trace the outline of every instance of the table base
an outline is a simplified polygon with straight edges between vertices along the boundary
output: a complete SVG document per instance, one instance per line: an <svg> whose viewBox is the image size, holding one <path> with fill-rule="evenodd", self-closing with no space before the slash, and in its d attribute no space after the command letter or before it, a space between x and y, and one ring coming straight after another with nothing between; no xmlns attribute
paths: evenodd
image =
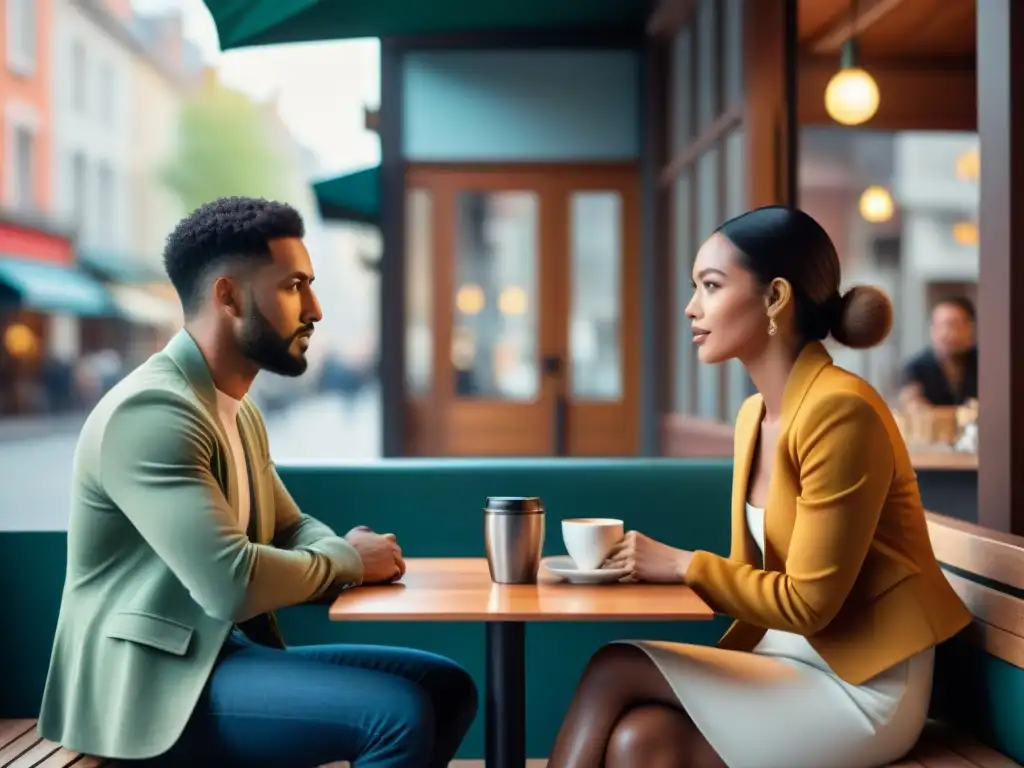
<svg viewBox="0 0 1024 768"><path fill-rule="evenodd" d="M526 763L525 700L525 623L521 621L498 621L486 623L486 653L487 657L485 713L486 721L486 768L524 768Z"/></svg>

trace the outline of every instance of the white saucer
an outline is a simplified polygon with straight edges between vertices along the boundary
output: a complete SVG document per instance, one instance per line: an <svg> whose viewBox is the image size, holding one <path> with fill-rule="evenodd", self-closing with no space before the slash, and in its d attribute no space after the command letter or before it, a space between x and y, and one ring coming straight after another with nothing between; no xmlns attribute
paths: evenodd
<svg viewBox="0 0 1024 768"><path fill-rule="evenodd" d="M541 562L544 567L553 574L565 579L571 583L586 584L614 583L629 575L629 569L611 569L581 570L577 569L571 557L567 555L544 558Z"/></svg>

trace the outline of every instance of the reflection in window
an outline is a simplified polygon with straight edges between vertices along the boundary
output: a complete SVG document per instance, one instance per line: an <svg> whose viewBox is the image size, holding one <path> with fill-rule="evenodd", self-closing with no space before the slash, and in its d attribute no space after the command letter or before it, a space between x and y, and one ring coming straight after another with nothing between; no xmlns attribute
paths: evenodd
<svg viewBox="0 0 1024 768"><path fill-rule="evenodd" d="M672 113L673 156L686 149L692 138L693 111L692 106L693 98L692 71L693 45L691 28L687 26L678 32L673 43L672 58L672 76L670 80Z"/></svg>
<svg viewBox="0 0 1024 768"><path fill-rule="evenodd" d="M718 0L701 0L696 16L697 48L697 99L698 133L709 127L717 115L718 107L715 92L718 75L718 58L721 53L720 49L714 42Z"/></svg>
<svg viewBox="0 0 1024 768"><path fill-rule="evenodd" d="M621 328L622 207L620 195L614 192L574 193L571 204L571 262L570 363L572 396L577 399L616 400L622 397Z"/></svg>
<svg viewBox="0 0 1024 768"><path fill-rule="evenodd" d="M890 294L895 309L893 331L883 345L866 351L851 350L834 343L828 344L837 363L865 377L894 405L905 360L929 346L929 316L933 303L946 295L971 295L978 278L978 250L975 224L978 214L978 137L975 133L930 131L893 132L820 127L801 130L800 197L803 207L823 225L834 241L842 259L844 288L857 283L875 284Z"/></svg>
<svg viewBox="0 0 1024 768"><path fill-rule="evenodd" d="M538 336L539 311L538 268L539 200L532 192L461 192L457 199L457 221L451 353L456 394L461 397L486 398L525 401L536 399L539 393Z"/></svg>
<svg viewBox="0 0 1024 768"><path fill-rule="evenodd" d="M697 364L692 339L691 323L684 313L693 293L692 280L692 267L695 254L692 246L693 236L691 177L689 171L685 171L676 178L674 193L675 222L673 271L674 275L673 308L675 335L675 347L673 354L675 360L673 405L676 412L691 413L694 407L695 395L692 372Z"/></svg>
<svg viewBox="0 0 1024 768"><path fill-rule="evenodd" d="M733 130L724 140L724 153L726 190L725 194L726 210L722 216L723 220L742 214L747 209L746 196L745 134L742 125ZM733 422L743 402L752 391L752 385L743 365L738 359L732 359L726 364L727 394L724 416L727 421Z"/></svg>
<svg viewBox="0 0 1024 768"><path fill-rule="evenodd" d="M725 199L726 209L722 218L723 220L737 216L746 211L747 207L746 201L747 197L746 180L745 136L743 126L741 125L729 133L724 141L725 180L726 184Z"/></svg>
<svg viewBox="0 0 1024 768"><path fill-rule="evenodd" d="M406 204L406 320L405 369L406 389L409 397L425 397L430 391L432 383L433 331L432 271L433 267L433 202L429 190L413 189L408 192Z"/></svg>
<svg viewBox="0 0 1024 768"><path fill-rule="evenodd" d="M697 184L697 223L698 247L709 237L721 222L718 202L719 198L719 149L713 148L707 151L698 159L696 168ZM717 420L720 416L719 392L721 376L721 368L716 365L699 364L697 369L698 381L697 415L703 418Z"/></svg>
<svg viewBox="0 0 1024 768"><path fill-rule="evenodd" d="M722 76L724 95L724 110L736 106L741 102L743 87L744 0L726 0L722 3L723 49L723 69Z"/></svg>
<svg viewBox="0 0 1024 768"><path fill-rule="evenodd" d="M671 116L672 161L665 170L673 175L673 318L675 346L672 407L675 412L717 421L731 421L750 388L749 379L738 360L720 366L700 365L692 343L691 324L684 312L692 295L691 274L694 256L702 243L727 218L738 215L747 208L748 190L743 115L733 111L742 105L744 90L744 41L747 0L698 0L693 18L675 38L672 50ZM718 119L729 132L723 135L713 129Z"/></svg>
<svg viewBox="0 0 1024 768"><path fill-rule="evenodd" d="M713 147L701 155L696 164L697 198L697 217L696 228L698 247L709 237L720 223L718 200L719 186L718 170L719 158L719 149Z"/></svg>

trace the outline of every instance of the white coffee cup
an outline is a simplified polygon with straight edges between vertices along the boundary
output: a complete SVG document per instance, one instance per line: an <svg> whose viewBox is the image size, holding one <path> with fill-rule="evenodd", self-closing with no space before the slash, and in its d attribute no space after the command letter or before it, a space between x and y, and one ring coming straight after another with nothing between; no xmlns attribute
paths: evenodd
<svg viewBox="0 0 1024 768"><path fill-rule="evenodd" d="M562 534L566 549L578 570L596 570L601 568L609 552L624 536L624 524L622 520L603 518L574 518L562 520Z"/></svg>

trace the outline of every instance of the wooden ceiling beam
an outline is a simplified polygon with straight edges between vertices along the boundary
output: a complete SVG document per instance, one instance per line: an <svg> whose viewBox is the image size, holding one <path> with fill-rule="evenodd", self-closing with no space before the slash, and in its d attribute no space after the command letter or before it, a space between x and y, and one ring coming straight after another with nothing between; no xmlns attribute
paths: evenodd
<svg viewBox="0 0 1024 768"><path fill-rule="evenodd" d="M881 72L894 73L928 72L937 73L973 73L976 69L976 60L974 56L873 56L865 66L871 73ZM826 70L834 73L837 67L835 55L819 55L804 53L799 58L800 71L811 71Z"/></svg>
<svg viewBox="0 0 1024 768"><path fill-rule="evenodd" d="M843 11L842 15L823 33L817 36L807 48L815 54L837 53L849 39L860 35L902 4L905 0L861 0L857 4L857 12L855 20L849 8Z"/></svg>

